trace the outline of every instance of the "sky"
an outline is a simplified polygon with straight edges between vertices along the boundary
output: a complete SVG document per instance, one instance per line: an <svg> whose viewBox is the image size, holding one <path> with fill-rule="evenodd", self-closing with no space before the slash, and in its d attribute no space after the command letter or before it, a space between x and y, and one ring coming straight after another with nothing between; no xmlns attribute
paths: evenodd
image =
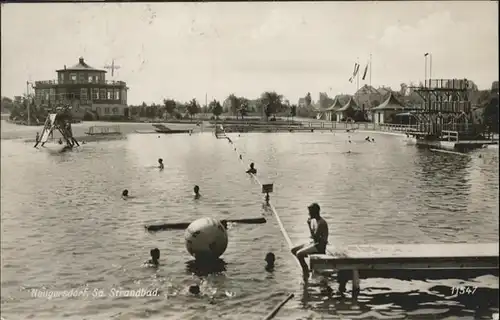
<svg viewBox="0 0 500 320"><path fill-rule="evenodd" d="M331 95L355 93L358 83L348 81L358 58L362 72L372 54L371 84L376 87L384 85L397 90L402 82L416 84L425 78L425 52L432 53L432 78L466 78L472 80L482 89L488 89L498 78L498 3L491 1L357 2L171 3L54 3L22 4L10 3L1 5L1 95L10 97L24 93L27 81L56 79L55 69L76 64L81 56L91 67L102 68L113 60L120 66L113 79L109 71L106 78L126 81L129 87L128 104L159 103L165 98L187 101L194 98L204 104L205 98L223 100L231 93L249 98L258 98L263 91L276 91L294 103L309 92L316 101L320 91ZM369 74L365 81L359 80L359 86L369 83Z"/></svg>

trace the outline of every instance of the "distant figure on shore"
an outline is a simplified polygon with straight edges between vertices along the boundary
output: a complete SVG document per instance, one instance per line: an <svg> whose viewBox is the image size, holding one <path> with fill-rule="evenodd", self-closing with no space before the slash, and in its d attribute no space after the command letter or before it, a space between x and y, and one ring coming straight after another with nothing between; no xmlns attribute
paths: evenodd
<svg viewBox="0 0 500 320"><path fill-rule="evenodd" d="M275 261L275 257L274 253L270 252L269 251L266 255L265 260L267 264L265 267L265 270L269 272L270 272L274 271Z"/></svg>
<svg viewBox="0 0 500 320"><path fill-rule="evenodd" d="M63 143L62 138L59 138L58 143L58 144L62 145Z"/></svg>
<svg viewBox="0 0 500 320"><path fill-rule="evenodd" d="M198 199L202 196L201 195L199 192L200 189L198 185L195 185L193 190L194 192L194 199Z"/></svg>
<svg viewBox="0 0 500 320"><path fill-rule="evenodd" d="M159 165L159 169L162 170L164 169L163 159L161 158L159 158L158 161Z"/></svg>
<svg viewBox="0 0 500 320"><path fill-rule="evenodd" d="M151 266L157 267L159 265L160 251L158 248L155 248L150 250L151 259L147 261L147 264Z"/></svg>
<svg viewBox="0 0 500 320"><path fill-rule="evenodd" d="M250 168L245 172L251 174L256 174L257 172L257 171L254 167L254 163L251 163L250 166Z"/></svg>
<svg viewBox="0 0 500 320"><path fill-rule="evenodd" d="M36 143L38 143L40 139L40 136L38 131L36 134Z"/></svg>
<svg viewBox="0 0 500 320"><path fill-rule="evenodd" d="M328 243L328 227L327 223L320 215L320 206L316 203L312 203L308 208L310 217L307 221L307 223L313 242L308 244L304 244L294 247L291 251L298 259L302 267L303 271L304 279L308 279L309 275L309 269L307 263L305 262L305 258L307 255L316 253L323 254L326 252L326 247Z"/></svg>

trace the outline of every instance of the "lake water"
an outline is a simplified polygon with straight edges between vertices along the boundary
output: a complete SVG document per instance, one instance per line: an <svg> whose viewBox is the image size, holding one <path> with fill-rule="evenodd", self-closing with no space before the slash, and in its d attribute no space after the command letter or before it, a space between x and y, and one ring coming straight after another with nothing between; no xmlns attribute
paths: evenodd
<svg viewBox="0 0 500 320"><path fill-rule="evenodd" d="M1 255L2 317L6 319L135 319L139 318L198 319L261 319L291 291L296 297L286 304L275 319L452 319L456 317L489 319L498 309L498 278L486 275L461 284L481 287L475 296L450 298L450 288L461 280L411 281L372 279L362 281L358 302L322 296L317 286L302 287L297 264L292 258L274 217L264 209L260 187L244 171L246 166L237 159L241 153L244 163L255 162L260 181L275 183L271 198L294 244L308 240L306 205L318 201L330 226L330 242L338 245L407 243L498 242L498 150L479 150L467 157L436 153L406 145L402 137L375 134L375 143L364 142L364 133L350 133L351 144L347 143L348 133L329 133L236 134L231 136L238 152L225 140L218 140L210 133L167 136L130 134L126 140L85 144L79 151L57 154L35 149L20 140L2 139L1 144ZM227 263L225 273L200 277L192 273L188 263L193 258L184 250L184 231L145 232L142 225L158 222L189 222L199 217L234 218L268 217L265 225L233 225L229 230L230 243L222 259ZM162 296L154 298L110 297L112 288L159 288ZM33 290L82 290L88 288L89 296L52 298L33 297ZM157 270L141 266L155 246L161 250L161 265ZM277 255L275 273L264 272L264 256L269 250ZM201 282L202 297L188 296L187 286ZM202 198L194 202L192 195L193 185L200 185ZM137 198L124 201L119 196L125 187ZM154 168L159 157L164 159L165 169L161 172ZM93 297L94 290L104 290L105 297Z"/></svg>

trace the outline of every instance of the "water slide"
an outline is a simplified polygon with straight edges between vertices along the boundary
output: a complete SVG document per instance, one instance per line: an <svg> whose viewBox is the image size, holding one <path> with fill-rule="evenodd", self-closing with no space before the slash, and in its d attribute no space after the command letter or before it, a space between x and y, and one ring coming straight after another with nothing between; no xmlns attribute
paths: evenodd
<svg viewBox="0 0 500 320"><path fill-rule="evenodd" d="M49 114L48 120L51 122L46 122L46 124L43 130L42 134L40 138L39 143L44 143L48 141L50 135L54 128L54 124L56 117L57 114Z"/></svg>

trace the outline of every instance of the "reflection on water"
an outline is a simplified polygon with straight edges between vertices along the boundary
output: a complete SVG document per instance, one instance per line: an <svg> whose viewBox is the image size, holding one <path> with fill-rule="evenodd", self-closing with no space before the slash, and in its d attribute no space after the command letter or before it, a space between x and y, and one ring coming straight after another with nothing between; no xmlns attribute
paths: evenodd
<svg viewBox="0 0 500 320"><path fill-rule="evenodd" d="M1 141L2 316L7 319L21 317L48 318L107 318L132 319L148 317L195 319L202 313L207 318L260 319L282 300L284 292L296 291L298 297L286 305L276 319L316 317L335 318L442 318L454 316L489 316L497 308L498 276L480 276L442 280L402 280L377 278L364 280L358 302L322 295L314 278L306 290L301 289L299 272L272 216L263 206L259 186L244 172L248 163L255 162L260 182L274 182L273 201L294 243L308 241L306 206L318 201L331 230L330 242L337 245L387 243L498 242L498 156L495 150L479 150L468 158L430 152L406 145L402 138L378 135L375 143L365 142L363 133L350 133L351 145L347 133L324 133L245 134L230 136L238 150L209 133L177 136L129 135L127 140L86 144L77 152L50 154L19 141L5 140ZM153 223L187 222L206 216L237 219L257 217L268 214L268 223L260 225L234 225L228 230L230 242L216 273L189 262L192 258L185 252L183 231L146 232L142 226ZM40 299L31 297L32 289L68 290L73 289L104 290L108 295L71 298ZM155 298L133 298L115 297L109 294L111 288L134 289L159 288L163 295ZM157 270L140 266L155 246L162 250L161 265ZM450 297L451 286L466 285L479 287L474 296ZM266 272L264 258L268 251L277 255L275 272ZM192 297L186 289L195 282L210 299ZM193 185L200 185L202 197L194 202L192 192ZM135 198L124 202L119 195L126 188ZM163 158L165 166L163 172L154 167L158 158ZM238 163L239 154L246 165Z"/></svg>

